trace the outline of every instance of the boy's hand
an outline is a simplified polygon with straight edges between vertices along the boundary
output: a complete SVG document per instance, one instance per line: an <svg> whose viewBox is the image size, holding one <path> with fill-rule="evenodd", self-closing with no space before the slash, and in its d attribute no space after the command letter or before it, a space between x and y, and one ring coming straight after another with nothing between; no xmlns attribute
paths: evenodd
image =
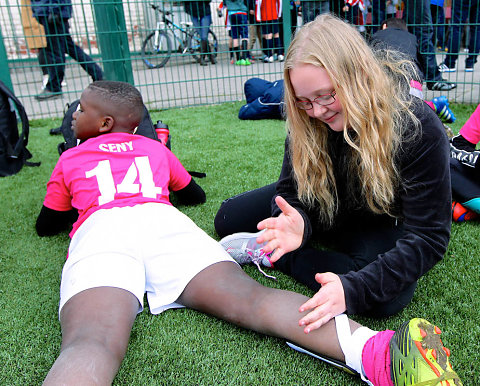
<svg viewBox="0 0 480 386"><path fill-rule="evenodd" d="M278 217L271 217L260 222L257 226L258 230L268 229L257 238L259 244L267 241L267 244L262 248L266 254L275 251L270 257L270 261L274 262L281 258L286 253L290 252L299 248L303 240L304 226L304 220L298 211L290 205L282 197L278 196L274 200L282 212Z"/></svg>
<svg viewBox="0 0 480 386"><path fill-rule="evenodd" d="M305 326L304 331L306 334L320 327L334 317L346 311L345 295L344 294L343 286L338 275L329 272L320 274L319 272L315 276L315 280L323 286L312 298L299 307L299 311L302 312L312 310L298 322L300 326Z"/></svg>

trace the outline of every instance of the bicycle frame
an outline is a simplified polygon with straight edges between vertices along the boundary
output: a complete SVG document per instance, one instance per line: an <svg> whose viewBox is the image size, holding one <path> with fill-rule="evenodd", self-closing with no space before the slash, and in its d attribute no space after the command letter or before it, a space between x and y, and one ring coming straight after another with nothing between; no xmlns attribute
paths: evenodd
<svg viewBox="0 0 480 386"><path fill-rule="evenodd" d="M159 33L160 30L164 30L165 32L170 31L174 39L179 44L179 48L183 51L180 53L184 54L187 53L188 49L187 44L189 36L192 36L193 32L193 22L180 22L181 25L176 24L173 20L167 18L167 15L161 10L159 8L152 5L152 8L161 15L161 20L157 22L157 26L155 32L155 44L158 45ZM179 32L183 34L183 39L178 36Z"/></svg>

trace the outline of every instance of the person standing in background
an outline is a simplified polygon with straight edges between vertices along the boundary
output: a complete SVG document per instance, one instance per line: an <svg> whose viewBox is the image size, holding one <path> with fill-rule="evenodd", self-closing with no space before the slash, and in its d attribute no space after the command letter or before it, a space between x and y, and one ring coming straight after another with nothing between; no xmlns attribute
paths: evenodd
<svg viewBox="0 0 480 386"><path fill-rule="evenodd" d="M213 53L209 54L210 48L208 42L208 34L210 26L212 22L210 4L210 0L202 0L198 1L188 1L184 3L185 12L190 15L193 24L200 36L201 40L201 45L200 66L206 66L206 55L212 64L216 64L216 60Z"/></svg>
<svg viewBox="0 0 480 386"><path fill-rule="evenodd" d="M77 61L94 81L103 79L103 71L83 49L75 44L70 34L69 20L72 16L73 8L70 0L33 0L31 1L33 15L39 23L43 26L46 36L47 44L45 48L45 63L48 73L49 78L44 90L39 94L34 97L40 101L61 97L62 93L62 83L65 73L65 54L67 54Z"/></svg>
<svg viewBox="0 0 480 386"><path fill-rule="evenodd" d="M440 72L456 72L456 62L459 56L462 31L463 27L467 25L469 29L468 55L465 62L465 72L473 72L480 48L480 30L479 26L480 20L479 0L452 0L452 18L448 43L448 53L444 61L440 66Z"/></svg>
<svg viewBox="0 0 480 386"><path fill-rule="evenodd" d="M433 43L435 47L442 51L446 51L445 40L445 21L444 4L444 0L431 0L430 9L431 7L432 20L434 27Z"/></svg>
<svg viewBox="0 0 480 386"><path fill-rule="evenodd" d="M438 67L435 53L435 49L432 40L433 33L432 18L430 7L430 0L404 0L405 8L404 6L403 17L412 33L417 36L419 43L420 51L422 54L422 65L425 71L424 74L426 79L427 89L434 91L448 91L456 88L456 84L443 79Z"/></svg>

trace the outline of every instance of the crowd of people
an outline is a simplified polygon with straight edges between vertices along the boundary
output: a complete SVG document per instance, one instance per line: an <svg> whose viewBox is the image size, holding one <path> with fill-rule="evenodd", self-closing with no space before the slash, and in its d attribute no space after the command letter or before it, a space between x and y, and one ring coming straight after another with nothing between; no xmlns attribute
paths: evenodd
<svg viewBox="0 0 480 386"><path fill-rule="evenodd" d="M401 1L347 0L341 1L319 0L295 0L290 3L290 9L282 9L282 2L278 0L226 0L218 5L219 16L225 16L225 24L229 41L230 61L237 65L249 65L258 60L268 63L284 60L286 48L283 39L283 20L285 12L289 12L293 34L296 28L309 22L319 15L326 13L330 13L357 26L367 37L379 29L382 21L391 17L403 17L410 31L417 37L420 55L419 56L428 89L436 91L448 91L456 87L455 83L445 80L441 74L455 71L461 45L461 27L464 23L469 26L469 41L465 43L469 50L465 65L465 72L472 72L478 56L480 45L476 43L480 38L480 29L477 25L480 17L479 6L463 0L452 1L451 9L452 13L451 26L445 23L445 12L443 2L438 0L407 0ZM74 42L70 34L69 20L72 16L72 5L70 0L32 0L31 6L34 18L42 26L47 39L44 47L38 48L38 58L45 80L42 92L35 97L40 101L61 97L65 72L65 54L69 55L79 63L93 80L101 80L104 76L100 66ZM184 9L201 37L200 65L216 64L216 56L208 43L208 32L212 24L212 4L210 0L193 0L184 2ZM435 55L436 46L447 53L444 61L438 65ZM252 53L256 39L259 43L260 57L255 58ZM372 24L366 24L370 14Z"/></svg>

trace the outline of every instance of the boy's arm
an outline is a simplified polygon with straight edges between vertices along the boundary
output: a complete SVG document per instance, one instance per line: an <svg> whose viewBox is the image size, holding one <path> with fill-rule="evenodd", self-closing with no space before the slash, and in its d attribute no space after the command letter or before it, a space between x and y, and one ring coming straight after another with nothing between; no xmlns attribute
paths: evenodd
<svg viewBox="0 0 480 386"><path fill-rule="evenodd" d="M37 218L36 223L36 231L39 236L51 236L59 233L65 230L76 220L78 216L78 212L74 209L67 211L57 211L49 208L43 205L42 208Z"/></svg>
<svg viewBox="0 0 480 386"><path fill-rule="evenodd" d="M203 189L195 182L193 178L192 178L188 185L181 189L173 192L175 196L178 200L179 204L186 205L195 205L203 203L206 201L206 195Z"/></svg>

